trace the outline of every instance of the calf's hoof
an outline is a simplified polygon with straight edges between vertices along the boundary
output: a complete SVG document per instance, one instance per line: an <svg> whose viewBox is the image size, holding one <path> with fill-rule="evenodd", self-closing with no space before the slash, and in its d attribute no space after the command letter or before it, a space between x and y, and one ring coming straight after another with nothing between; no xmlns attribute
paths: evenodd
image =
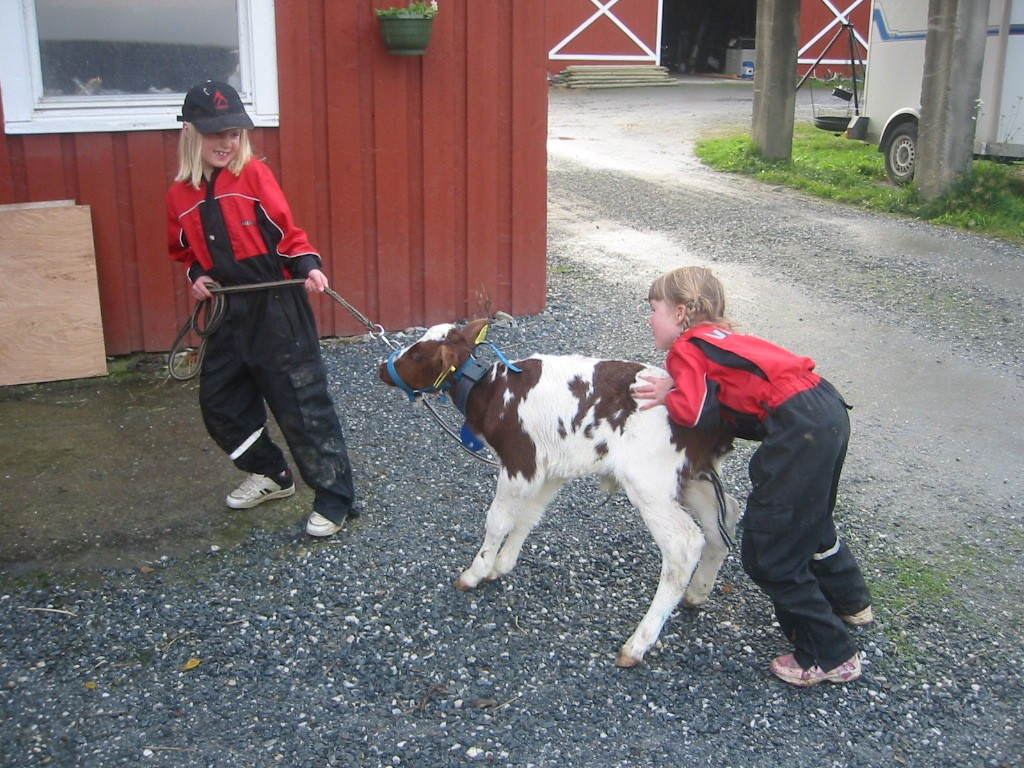
<svg viewBox="0 0 1024 768"><path fill-rule="evenodd" d="M620 651L617 656L615 662L618 667L623 668L632 668L640 664L643 658L638 658L630 655L622 651Z"/></svg>
<svg viewBox="0 0 1024 768"><path fill-rule="evenodd" d="M464 573L454 583L455 588L460 591L470 591L476 587L477 583L468 578Z"/></svg>
<svg viewBox="0 0 1024 768"><path fill-rule="evenodd" d="M684 608L691 609L701 606L709 600L712 588L710 585L705 589L689 589L685 592L681 603Z"/></svg>

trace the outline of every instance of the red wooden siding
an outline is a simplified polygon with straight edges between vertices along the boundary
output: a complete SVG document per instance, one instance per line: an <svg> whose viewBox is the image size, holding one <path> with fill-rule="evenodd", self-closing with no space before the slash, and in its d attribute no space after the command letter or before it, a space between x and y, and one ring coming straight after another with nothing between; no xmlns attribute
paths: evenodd
<svg viewBox="0 0 1024 768"><path fill-rule="evenodd" d="M823 52L838 30L837 17L849 18L862 42L866 42L869 28L871 0L802 0L799 39L800 51L798 71L803 73ZM547 69L552 76L573 65L652 65L652 61L618 60L614 57L643 55L643 50L606 16L602 15L556 52L561 56L575 56L580 58L551 58ZM674 26L668 19L681 13L692 36L696 34L695 24L700 15L683 0L665 0L662 11L667 21L662 33L670 39L657 40L659 0L619 0L607 8L652 51L659 52L662 41L672 49L674 34L678 34L678 20ZM581 25L598 11L597 3L606 4L608 0L547 0L547 46L550 54ZM818 76L825 77L833 73L849 75L849 45L845 35L831 48L819 67ZM866 46L858 44L858 52L866 60ZM757 0L747 0L752 16ZM736 14L739 3L732 3L732 12ZM673 64L670 52L668 61L659 62L665 65ZM608 60L589 58L594 56L612 57ZM753 35L754 30L735 30Z"/></svg>
<svg viewBox="0 0 1024 768"><path fill-rule="evenodd" d="M803 74L824 54L820 64L816 67L813 76L824 79L834 74L851 76L849 34L841 29L840 18L845 19L852 23L855 33L855 54L866 64L867 58L866 44L869 32L871 0L802 0L799 41L798 73ZM840 37L834 40L840 31Z"/></svg>
<svg viewBox="0 0 1024 768"><path fill-rule="evenodd" d="M389 55L381 41L373 8L391 6L390 0L276 0L281 128L253 130L253 145L279 176L298 221L321 251L334 288L373 321L391 329L476 316L486 311L533 314L544 308L546 249L546 0L517 0L512 4L441 0L430 45L422 58ZM191 312L192 302L180 269L166 255L164 196L176 170L177 130L4 137L0 144L0 204L65 199L91 206L107 354L166 350ZM365 329L342 307L325 297L314 300L324 336L358 333Z"/></svg>
<svg viewBox="0 0 1024 768"><path fill-rule="evenodd" d="M550 68L555 73L568 66L581 65L637 64L649 66L658 63L648 58L646 61L620 60L614 57L633 57L649 55L610 18L609 14L615 17L653 52L658 54L659 46L657 39L659 0L619 0L556 51L562 57L581 57L552 60ZM549 52L553 50L600 10L593 0L549 0L547 12L547 39ZM607 60L594 60L586 57L597 55L611 58ZM601 0L601 6L608 5L607 0Z"/></svg>
<svg viewBox="0 0 1024 768"><path fill-rule="evenodd" d="M546 221L546 53L543 36L518 34L519 28L543 29L545 0L525 0L511 4L441 0L431 42L424 57L391 56L383 47L372 8L392 6L390 0L348 3L278 0L279 48L297 45L310 53L281 60L281 144L283 181L297 213L300 209L290 190L310 176L318 179L303 192L326 238L315 241L325 255L336 290L373 320L389 328L457 319L500 310L524 315L543 309L545 297ZM323 332L337 335L361 331L361 326L334 302L319 302ZM308 82L311 87L289 90L288 82ZM285 121L289 113L307 116L303 121Z"/></svg>

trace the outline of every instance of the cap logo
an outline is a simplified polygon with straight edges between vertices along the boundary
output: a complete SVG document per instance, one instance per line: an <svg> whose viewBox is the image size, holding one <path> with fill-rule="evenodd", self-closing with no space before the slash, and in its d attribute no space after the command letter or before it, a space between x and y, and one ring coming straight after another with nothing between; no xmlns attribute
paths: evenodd
<svg viewBox="0 0 1024 768"><path fill-rule="evenodd" d="M254 127L251 118L246 114L244 106L238 94L230 84L208 81L203 85L195 86L187 92L179 121L191 123L197 131L204 134L222 131L231 128L246 130Z"/></svg>

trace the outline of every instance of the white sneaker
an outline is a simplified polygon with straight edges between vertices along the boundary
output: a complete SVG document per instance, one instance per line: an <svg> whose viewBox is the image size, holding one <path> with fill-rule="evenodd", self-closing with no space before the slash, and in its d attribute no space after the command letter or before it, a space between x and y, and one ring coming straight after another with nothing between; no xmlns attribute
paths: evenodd
<svg viewBox="0 0 1024 768"><path fill-rule="evenodd" d="M335 523L315 511L313 511L308 519L306 527L306 533L312 536L319 537L327 537L336 533L342 529L344 521L341 524Z"/></svg>
<svg viewBox="0 0 1024 768"><path fill-rule="evenodd" d="M227 496L226 501L227 506L233 509L249 509L269 500L288 497L295 493L295 486L294 482L284 488L269 476L254 473L248 476L240 485Z"/></svg>

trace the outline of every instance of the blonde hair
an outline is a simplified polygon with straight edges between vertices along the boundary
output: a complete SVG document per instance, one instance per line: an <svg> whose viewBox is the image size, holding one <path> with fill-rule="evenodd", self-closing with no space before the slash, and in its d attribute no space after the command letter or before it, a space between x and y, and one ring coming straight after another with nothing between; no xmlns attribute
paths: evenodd
<svg viewBox="0 0 1024 768"><path fill-rule="evenodd" d="M202 148L203 135L190 123L185 122L182 127L179 138L178 151L178 171L175 178L175 182L186 182L195 188L199 188L203 179ZM248 129L239 129L241 133L238 153L227 167L234 175L238 176L253 156Z"/></svg>
<svg viewBox="0 0 1024 768"><path fill-rule="evenodd" d="M723 328L732 329L735 325L726 315L726 304L724 287L717 277L706 267L690 266L673 270L662 275L651 284L648 301L662 301L673 307L683 305L687 310L686 328L702 323L710 323Z"/></svg>

